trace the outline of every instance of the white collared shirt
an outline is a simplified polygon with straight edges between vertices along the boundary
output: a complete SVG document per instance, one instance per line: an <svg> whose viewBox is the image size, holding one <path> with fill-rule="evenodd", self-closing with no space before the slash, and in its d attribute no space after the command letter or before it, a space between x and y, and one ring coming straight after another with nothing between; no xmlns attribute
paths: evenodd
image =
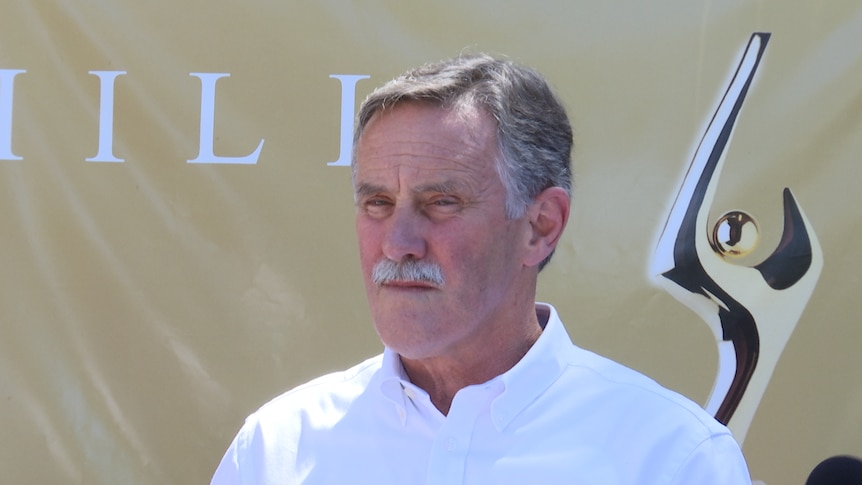
<svg viewBox="0 0 862 485"><path fill-rule="evenodd" d="M464 388L457 393L446 417L433 406L427 393L408 381L397 355L389 350L348 370L321 377L277 397L249 417L227 451L212 480L212 485L246 484L604 484L751 484L739 447L728 430L691 401L618 364L573 345L554 308L547 304L551 316L541 336L521 361L505 373L485 383Z"/></svg>

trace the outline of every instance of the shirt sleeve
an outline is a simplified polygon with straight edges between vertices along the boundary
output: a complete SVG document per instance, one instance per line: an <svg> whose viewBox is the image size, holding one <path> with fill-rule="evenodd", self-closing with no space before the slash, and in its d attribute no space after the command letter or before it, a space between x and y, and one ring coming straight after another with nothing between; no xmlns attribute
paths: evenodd
<svg viewBox="0 0 862 485"><path fill-rule="evenodd" d="M694 484L707 485L735 485L739 484L750 485L752 484L747 465L738 444L730 434L718 434L704 441L697 446L682 464L678 471L670 483L674 485Z"/></svg>
<svg viewBox="0 0 862 485"><path fill-rule="evenodd" d="M239 439L238 434L224 455L211 480L211 485L238 485L241 483L239 473L237 450L237 443Z"/></svg>

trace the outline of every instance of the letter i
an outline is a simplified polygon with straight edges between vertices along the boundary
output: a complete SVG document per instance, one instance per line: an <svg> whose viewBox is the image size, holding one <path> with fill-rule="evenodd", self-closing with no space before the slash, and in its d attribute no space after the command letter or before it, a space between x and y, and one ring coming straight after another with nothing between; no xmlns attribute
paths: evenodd
<svg viewBox="0 0 862 485"><path fill-rule="evenodd" d="M125 161L114 156L113 151L113 130L114 108L114 87L115 81L118 76L126 74L126 71L89 71L89 73L99 77L101 87L100 91L99 140L98 152L94 157L85 159L88 162L123 162Z"/></svg>
<svg viewBox="0 0 862 485"><path fill-rule="evenodd" d="M22 157L15 155L12 151L12 126L13 110L14 88L14 80L17 75L26 72L25 70L9 69L0 69L0 160L22 160Z"/></svg>

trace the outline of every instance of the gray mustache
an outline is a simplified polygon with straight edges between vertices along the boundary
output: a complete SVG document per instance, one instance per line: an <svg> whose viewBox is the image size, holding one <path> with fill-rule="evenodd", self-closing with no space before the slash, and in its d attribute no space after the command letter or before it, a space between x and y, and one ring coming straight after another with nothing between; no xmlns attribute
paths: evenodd
<svg viewBox="0 0 862 485"><path fill-rule="evenodd" d="M377 286L395 281L404 282L420 282L429 283L438 287L444 285L444 279L442 269L438 264L431 262L412 259L408 259L398 262L384 258L377 262L372 271L372 280Z"/></svg>

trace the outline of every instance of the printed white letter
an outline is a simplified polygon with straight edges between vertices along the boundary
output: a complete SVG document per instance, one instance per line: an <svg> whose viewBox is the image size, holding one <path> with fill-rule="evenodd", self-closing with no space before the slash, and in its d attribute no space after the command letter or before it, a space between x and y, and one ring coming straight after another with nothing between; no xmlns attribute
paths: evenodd
<svg viewBox="0 0 862 485"><path fill-rule="evenodd" d="M264 142L262 138L254 152L244 157L219 157L214 154L214 122L215 100L215 87L217 80L223 77L229 77L230 73L190 73L190 75L200 78L202 87L201 104L200 139L199 155L193 160L188 160L187 163L214 164L256 164Z"/></svg>
<svg viewBox="0 0 862 485"><path fill-rule="evenodd" d="M352 155L352 141L353 125L355 113L355 87L359 80L369 78L369 75L330 75L330 78L336 78L341 82L342 88L341 121L340 148L340 154L338 160L334 162L327 163L328 166L350 166Z"/></svg>
<svg viewBox="0 0 862 485"><path fill-rule="evenodd" d="M22 160L22 157L16 156L12 151L12 128L13 106L14 79L17 74L26 72L25 70L9 69L0 69L0 159L5 160Z"/></svg>
<svg viewBox="0 0 862 485"><path fill-rule="evenodd" d="M124 71L89 71L89 73L97 76L100 80L100 108L99 139L98 153L94 157L84 159L88 162L123 162L124 160L115 157L113 153L113 129L114 107L114 86L116 77L127 73Z"/></svg>

